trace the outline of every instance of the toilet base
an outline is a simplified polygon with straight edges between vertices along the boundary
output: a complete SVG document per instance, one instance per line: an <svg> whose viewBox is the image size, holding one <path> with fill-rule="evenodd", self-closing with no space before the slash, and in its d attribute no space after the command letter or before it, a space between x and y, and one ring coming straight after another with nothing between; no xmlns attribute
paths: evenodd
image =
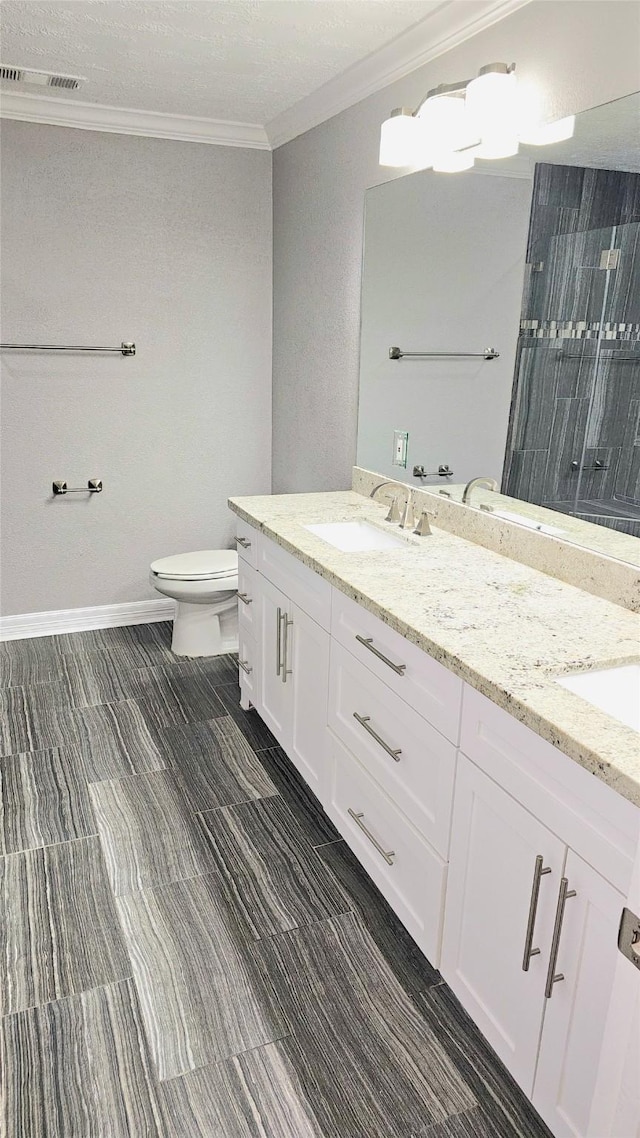
<svg viewBox="0 0 640 1138"><path fill-rule="evenodd" d="M232 603L196 604L185 602L177 602L174 620L171 649L174 654L187 657L207 657L238 651L238 630L236 601L234 596Z"/></svg>

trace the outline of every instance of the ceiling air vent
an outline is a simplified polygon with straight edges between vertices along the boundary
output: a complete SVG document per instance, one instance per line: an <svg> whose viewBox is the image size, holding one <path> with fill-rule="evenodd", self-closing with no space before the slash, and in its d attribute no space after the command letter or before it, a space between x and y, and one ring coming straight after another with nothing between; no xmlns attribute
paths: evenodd
<svg viewBox="0 0 640 1138"><path fill-rule="evenodd" d="M86 80L82 77L56 74L27 68L0 65L0 79L32 85L69 90L75 90Z"/></svg>
<svg viewBox="0 0 640 1138"><path fill-rule="evenodd" d="M23 80L24 72L18 68L0 65L0 79L14 81L18 82Z"/></svg>

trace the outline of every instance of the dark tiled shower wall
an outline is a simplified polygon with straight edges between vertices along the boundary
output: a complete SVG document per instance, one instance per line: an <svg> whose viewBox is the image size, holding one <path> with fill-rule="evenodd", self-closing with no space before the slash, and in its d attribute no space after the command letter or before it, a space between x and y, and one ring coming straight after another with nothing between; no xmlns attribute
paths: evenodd
<svg viewBox="0 0 640 1138"><path fill-rule="evenodd" d="M640 505L640 222L640 175L624 172L538 164L535 173L520 334L504 484L505 492L515 497L565 508L575 497L579 479L570 462L582 461L587 468L599 459L606 469L582 471L580 500L623 500ZM618 266L606 272L600 268L601 253L614 245L620 252ZM637 526L640 537L640 508Z"/></svg>

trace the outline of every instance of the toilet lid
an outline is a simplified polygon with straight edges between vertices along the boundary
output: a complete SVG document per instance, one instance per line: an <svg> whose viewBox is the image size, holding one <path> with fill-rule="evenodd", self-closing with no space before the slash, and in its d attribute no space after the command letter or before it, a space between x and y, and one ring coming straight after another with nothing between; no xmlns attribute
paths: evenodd
<svg viewBox="0 0 640 1138"><path fill-rule="evenodd" d="M236 576L238 569L238 556L236 550L202 550L161 558L150 564L151 571L161 578L177 580L200 580L215 579Z"/></svg>

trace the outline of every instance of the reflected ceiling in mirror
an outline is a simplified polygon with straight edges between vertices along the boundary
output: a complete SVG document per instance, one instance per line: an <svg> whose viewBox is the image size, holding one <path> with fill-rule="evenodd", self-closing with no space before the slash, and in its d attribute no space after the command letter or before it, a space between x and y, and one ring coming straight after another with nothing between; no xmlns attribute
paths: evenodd
<svg viewBox="0 0 640 1138"><path fill-rule="evenodd" d="M358 465L410 484L437 489L482 475L493 477L508 496L572 516L573 541L593 523L640 538L640 157L637 144L640 119L640 93L577 116L574 138L549 147L522 147L519 156L499 162L478 162L472 171L455 174L415 172L370 189L366 194L361 329Z"/></svg>

